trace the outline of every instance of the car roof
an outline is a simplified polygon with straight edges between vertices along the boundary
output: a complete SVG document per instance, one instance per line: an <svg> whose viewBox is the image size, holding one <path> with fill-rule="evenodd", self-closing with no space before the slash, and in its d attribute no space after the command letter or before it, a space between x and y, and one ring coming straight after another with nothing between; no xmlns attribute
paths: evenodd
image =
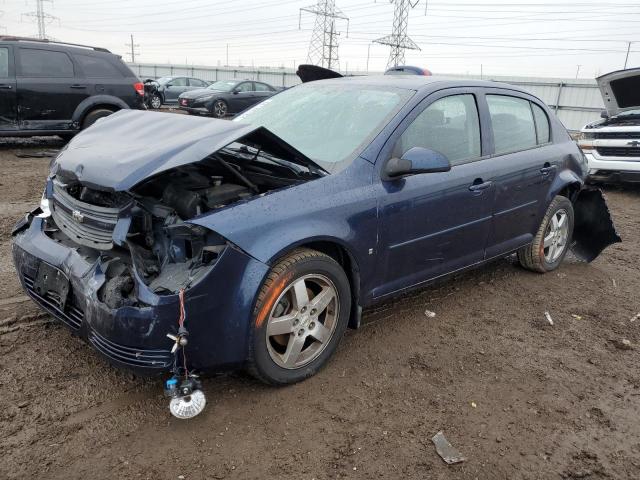
<svg viewBox="0 0 640 480"><path fill-rule="evenodd" d="M529 94L528 92L512 85L500 82L480 80L464 79L435 76L403 75L375 75L371 76L348 76L334 79L318 80L324 84L343 84L347 82L352 85L374 86L402 88L419 91L444 88L465 87L503 88Z"/></svg>

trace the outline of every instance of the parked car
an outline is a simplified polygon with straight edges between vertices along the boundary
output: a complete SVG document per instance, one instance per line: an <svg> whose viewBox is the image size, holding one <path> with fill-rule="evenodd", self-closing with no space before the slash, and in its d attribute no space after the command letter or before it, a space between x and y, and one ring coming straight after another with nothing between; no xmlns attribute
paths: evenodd
<svg viewBox="0 0 640 480"><path fill-rule="evenodd" d="M62 321L114 364L143 372L204 372L243 368L270 384L288 384L310 377L329 360L347 327L357 328L363 308L449 275L515 253L523 268L542 273L557 270L571 245L576 256L590 262L608 245L619 241L600 190L583 187L587 172L586 159L560 122L540 99L507 84L466 80L440 80L429 77L363 76L310 82L288 89L229 121L121 110L74 138L53 162L40 206L27 215L13 230L13 259L23 288L39 305ZM148 132L168 132L149 141Z"/></svg>
<svg viewBox="0 0 640 480"><path fill-rule="evenodd" d="M69 138L79 131L93 124L96 120L121 109L143 108L143 85L130 69L122 62L121 58L102 48L18 37L0 36L0 136L59 135L64 138Z"/></svg>
<svg viewBox="0 0 640 480"><path fill-rule="evenodd" d="M587 125L582 129L578 142L588 161L589 171L589 180L596 182L640 182L640 68L611 72L596 79L598 83L606 109L603 113L603 119Z"/></svg>
<svg viewBox="0 0 640 480"><path fill-rule="evenodd" d="M150 82L155 83L155 91L149 95L149 104L150 108L158 109L164 104L174 104L178 102L178 97L182 94L188 91L205 88L210 83L200 79L189 77L180 77L168 76L156 79Z"/></svg>
<svg viewBox="0 0 640 480"><path fill-rule="evenodd" d="M274 95L278 90L267 83L247 80L221 80L213 83L206 88L191 91L181 94L179 98L179 108L189 113L209 115L220 118L240 112Z"/></svg>
<svg viewBox="0 0 640 480"><path fill-rule="evenodd" d="M396 66L390 68L385 71L384 75L415 75L430 76L432 75L431 71L420 67L410 66Z"/></svg>

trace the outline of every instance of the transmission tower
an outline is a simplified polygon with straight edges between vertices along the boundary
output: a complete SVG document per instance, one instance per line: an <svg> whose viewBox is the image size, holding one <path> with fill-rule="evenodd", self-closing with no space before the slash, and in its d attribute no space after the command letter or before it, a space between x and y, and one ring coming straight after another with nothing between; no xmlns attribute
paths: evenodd
<svg viewBox="0 0 640 480"><path fill-rule="evenodd" d="M415 7L419 2L419 0L390 0L394 5L394 14L392 34L373 41L383 45L389 45L391 48L390 55L387 64L387 68L393 67L404 64L405 60L405 50L420 50L417 44L407 36L409 10Z"/></svg>
<svg viewBox="0 0 640 480"><path fill-rule="evenodd" d="M45 26L49 23L54 20L59 20L58 17L53 16L45 12L44 7L44 2L53 0L36 0L36 11L23 14L25 16L35 18L38 28L38 39L45 39L47 38Z"/></svg>
<svg viewBox="0 0 640 480"><path fill-rule="evenodd" d="M348 31L349 20L335 4L335 0L318 0L317 4L300 9L299 28L301 20L302 12L313 13L316 17L313 31L308 51L307 62L312 64L317 65L331 69L339 70L338 49L338 40L339 33L336 28L336 20L343 20L347 22L347 37Z"/></svg>

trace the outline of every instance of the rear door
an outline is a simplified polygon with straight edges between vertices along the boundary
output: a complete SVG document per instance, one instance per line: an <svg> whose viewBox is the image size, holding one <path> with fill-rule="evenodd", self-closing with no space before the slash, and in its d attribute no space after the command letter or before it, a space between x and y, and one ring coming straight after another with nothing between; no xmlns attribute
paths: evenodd
<svg viewBox="0 0 640 480"><path fill-rule="evenodd" d="M435 150L447 156L452 166L449 172L414 175L389 181L381 181L382 191L379 197L380 247L385 250L379 254L383 259L384 283L373 292L376 298L482 261L490 229L495 189L491 177L491 161L485 157L481 140L480 120L477 89L448 89L428 96L405 120L391 138L391 147L386 146L382 153L384 161L392 157L400 157L409 149L417 146Z"/></svg>
<svg viewBox="0 0 640 480"><path fill-rule="evenodd" d="M117 97L123 100L130 106L135 106L135 100L138 95L135 91L133 84L136 79L131 77L131 73L126 66L122 65L117 57L107 53L88 51L84 52L74 52L73 57L78 68L80 77L77 83L77 89L86 91L87 96L96 95L108 95Z"/></svg>
<svg viewBox="0 0 640 480"><path fill-rule="evenodd" d="M0 45L0 131L9 131L17 129L17 99L15 74L12 47L8 45Z"/></svg>
<svg viewBox="0 0 640 480"><path fill-rule="evenodd" d="M75 66L70 55L64 51L51 49L24 47L17 47L16 52L16 71L18 114L18 120L20 129L43 130L65 130L71 128L71 118L76 107L88 94L86 88L76 76Z"/></svg>
<svg viewBox="0 0 640 480"><path fill-rule="evenodd" d="M542 204L561 163L562 157L555 145L551 142L549 120L543 108L524 94L507 90L487 89L485 98L492 135L493 163L493 175L496 186L496 194L492 230L487 249L488 258L508 252L531 242L544 214L545 205Z"/></svg>
<svg viewBox="0 0 640 480"><path fill-rule="evenodd" d="M264 83L260 82L254 82L254 104L259 102L273 95L276 92L270 86Z"/></svg>

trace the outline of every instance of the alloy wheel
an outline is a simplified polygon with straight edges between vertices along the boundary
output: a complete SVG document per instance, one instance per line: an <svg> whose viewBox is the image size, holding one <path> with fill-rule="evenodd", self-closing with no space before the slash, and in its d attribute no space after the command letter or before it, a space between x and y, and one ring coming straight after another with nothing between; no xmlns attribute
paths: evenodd
<svg viewBox="0 0 640 480"><path fill-rule="evenodd" d="M215 102L214 107L214 113L216 117L221 118L227 115L227 106L225 102L221 100L219 100Z"/></svg>
<svg viewBox="0 0 640 480"><path fill-rule="evenodd" d="M320 356L327 346L336 329L339 316L339 299L337 290L333 282L323 275L311 274L297 279L284 290L276 301L268 319L266 331L267 348L272 360L280 367L288 369L296 369L308 364Z"/></svg>
<svg viewBox="0 0 640 480"><path fill-rule="evenodd" d="M567 244L569 233L569 219L566 210L560 209L554 213L549 222L546 229L543 244L544 255L546 262L550 264L556 262L565 250Z"/></svg>
<svg viewBox="0 0 640 480"><path fill-rule="evenodd" d="M154 109L158 109L160 108L162 103L160 97L156 95L154 95L151 99L151 107Z"/></svg>

